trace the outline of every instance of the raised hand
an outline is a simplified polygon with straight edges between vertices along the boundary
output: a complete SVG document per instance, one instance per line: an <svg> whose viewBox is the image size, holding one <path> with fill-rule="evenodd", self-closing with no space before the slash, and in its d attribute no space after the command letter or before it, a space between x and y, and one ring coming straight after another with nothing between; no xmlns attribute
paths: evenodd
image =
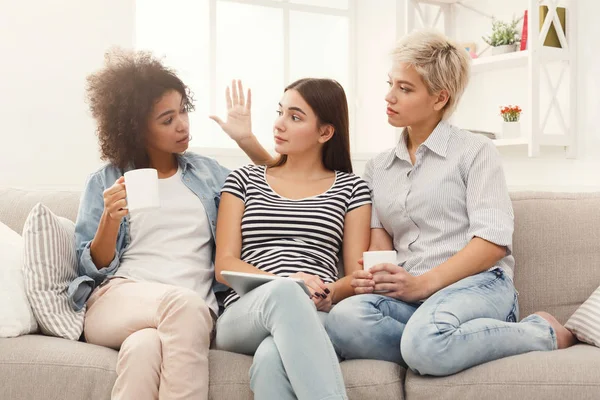
<svg viewBox="0 0 600 400"><path fill-rule="evenodd" d="M252 137L251 114L251 91L249 88L245 97L241 80L233 80L230 87L226 87L227 117L225 122L217 116L213 115L209 117L216 122L234 141L239 142L246 138Z"/></svg>

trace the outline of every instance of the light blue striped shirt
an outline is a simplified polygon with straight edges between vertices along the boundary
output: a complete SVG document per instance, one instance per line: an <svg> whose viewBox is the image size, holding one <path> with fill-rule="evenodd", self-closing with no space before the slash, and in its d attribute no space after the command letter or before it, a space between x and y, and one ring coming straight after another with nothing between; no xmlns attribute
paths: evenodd
<svg viewBox="0 0 600 400"><path fill-rule="evenodd" d="M397 263L405 268L411 275L418 276L440 265L465 247L475 236L508 248L507 255L494 267L501 267L512 280L514 269L514 259L512 255L512 237L514 225L514 216L499 154L494 144L486 137L459 129L442 120L423 144L417 150L413 167L406 144L406 129L396 148L380 154L368 162L365 169L365 179L372 191L373 207L371 228L384 228L392 238L397 254Z"/></svg>

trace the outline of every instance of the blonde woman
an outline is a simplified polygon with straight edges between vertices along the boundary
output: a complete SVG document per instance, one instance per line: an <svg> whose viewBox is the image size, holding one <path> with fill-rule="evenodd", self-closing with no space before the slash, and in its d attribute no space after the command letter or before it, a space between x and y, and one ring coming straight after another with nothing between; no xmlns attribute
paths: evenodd
<svg viewBox="0 0 600 400"><path fill-rule="evenodd" d="M574 336L547 313L535 313L518 322L518 294L513 284L514 259L512 253L513 213L498 151L489 139L458 129L447 122L468 83L470 61L466 52L443 36L433 32L418 32L405 37L395 48L386 98L388 122L395 127L405 127L396 149L381 154L367 163L365 177L372 190L373 200L370 250L397 250L397 263L376 265L368 271L356 270L352 284L358 296L349 297L336 306L328 316L326 327L336 349L343 358L370 358L392 361L408 367L418 374L445 376L488 361L532 351L554 350L571 346L575 341Z"/></svg>

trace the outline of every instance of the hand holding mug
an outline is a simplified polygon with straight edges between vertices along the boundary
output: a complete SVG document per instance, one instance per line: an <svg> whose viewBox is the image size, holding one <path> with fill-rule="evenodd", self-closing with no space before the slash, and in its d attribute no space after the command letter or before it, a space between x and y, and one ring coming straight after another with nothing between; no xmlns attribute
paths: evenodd
<svg viewBox="0 0 600 400"><path fill-rule="evenodd" d="M388 251L368 251L363 253L363 267L365 271L369 271L373 275L390 273L386 270L373 270L373 267L378 266L382 264L396 264L397 252L394 250L390 250ZM373 293L385 293L389 291L379 287L375 288L375 284L373 284Z"/></svg>
<svg viewBox="0 0 600 400"><path fill-rule="evenodd" d="M119 222L122 218L128 214L126 198L127 194L123 176L121 176L112 186L103 192L104 208L104 212L111 220Z"/></svg>

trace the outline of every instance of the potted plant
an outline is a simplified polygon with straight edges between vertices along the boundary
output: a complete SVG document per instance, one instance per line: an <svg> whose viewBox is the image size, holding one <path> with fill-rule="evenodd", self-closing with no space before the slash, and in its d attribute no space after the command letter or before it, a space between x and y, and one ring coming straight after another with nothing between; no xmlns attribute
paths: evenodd
<svg viewBox="0 0 600 400"><path fill-rule="evenodd" d="M519 106L513 106L509 105L509 106L500 107L500 116L502 117L503 121L501 136L501 138L518 138L520 135L520 117L522 110Z"/></svg>
<svg viewBox="0 0 600 400"><path fill-rule="evenodd" d="M487 37L482 37L485 43L492 46L492 55L502 54L516 51L517 47L517 43L521 40L518 32L517 25L519 21L518 19L514 19L509 23L495 19L492 20L492 34Z"/></svg>

